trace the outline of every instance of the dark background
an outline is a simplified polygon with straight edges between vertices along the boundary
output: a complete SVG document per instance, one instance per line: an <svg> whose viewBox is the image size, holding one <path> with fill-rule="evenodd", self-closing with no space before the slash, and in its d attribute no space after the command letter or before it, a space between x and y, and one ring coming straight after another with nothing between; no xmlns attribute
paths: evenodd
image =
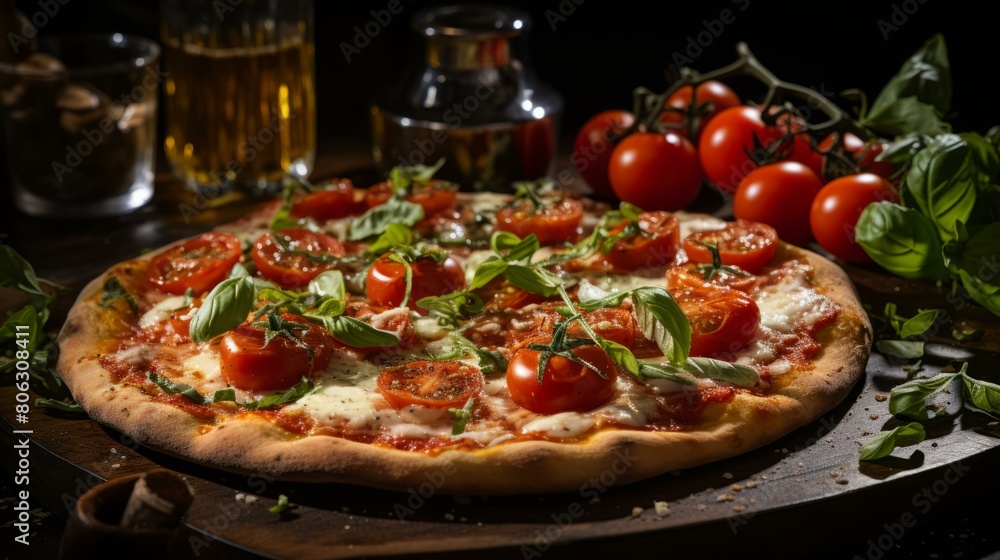
<svg viewBox="0 0 1000 560"><path fill-rule="evenodd" d="M571 136L590 115L610 107L630 108L632 88L642 85L658 91L668 87L666 72L675 52L693 58L692 67L704 72L733 61L737 42L746 41L759 59L780 78L832 93L848 88L861 88L872 99L908 56L937 31L944 34L949 50L955 91L951 121L957 131L984 131L1000 121L995 92L984 83L996 75L996 7L944 0L853 1L776 3L759 0L713 0L681 3L592 0L509 1L530 14L536 23L528 36L529 49L538 76L561 92L567 100L562 135ZM368 102L376 91L393 86L406 66L420 54L408 19L421 8L446 3L422 0L400 0L404 9L348 64L341 50L341 43L352 43L357 30L373 19L371 10L385 10L389 0L346 2L315 0L316 59L319 135L368 138ZM127 32L158 38L158 3L121 0L47 0L52 3L66 2L40 31L41 35L80 31ZM691 43L726 8L736 16L701 52L687 50ZM39 0L15 0L28 16L40 10ZM898 29L880 29L879 19Z"/></svg>

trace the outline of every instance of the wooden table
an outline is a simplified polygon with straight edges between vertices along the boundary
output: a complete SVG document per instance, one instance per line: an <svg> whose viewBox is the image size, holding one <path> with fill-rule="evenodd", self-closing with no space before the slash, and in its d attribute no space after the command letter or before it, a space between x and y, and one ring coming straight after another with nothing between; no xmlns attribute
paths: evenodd
<svg viewBox="0 0 1000 560"><path fill-rule="evenodd" d="M1000 431L991 416L966 410L928 424L928 440L919 446L897 451L898 459L858 465L857 444L892 421L882 397L905 376L900 366L874 354L865 377L843 404L819 420L751 454L626 486L599 486L600 492L504 498L424 496L337 485L294 484L212 470L142 448L126 437L89 420L33 409L32 491L42 504L61 517L84 490L104 480L162 466L184 475L197 492L174 555L178 557L242 557L252 555L305 558L409 554L468 558L470 554L514 558L577 556L582 552L706 554L759 552L779 556L886 558L968 555L1000 548L1000 538L977 534L997 522L995 472ZM166 173L160 173L153 203L132 215L97 221L57 221L26 217L8 208L2 216L4 240L28 258L40 276L70 287L57 301L52 324L57 327L80 287L117 261L233 219L260 201L249 199L215 207L205 206ZM917 308L940 308L971 327L987 330L983 340L958 347L944 329L930 340L928 363L941 366L949 359L968 360L974 375L997 381L1000 355L1000 320L963 299L947 298L943 287L891 277L871 267L847 267L865 302L879 310L887 300L897 302L904 316ZM324 143L315 177L347 176L370 181L370 155L356 141ZM11 406L3 406L3 465L12 465ZM266 511L283 492L299 507L281 518ZM661 519L652 509L654 499L669 501L670 515ZM13 403L13 389L0 388L0 402ZM954 539L937 542L934 530L954 533ZM646 508L637 518L631 514L635 506Z"/></svg>

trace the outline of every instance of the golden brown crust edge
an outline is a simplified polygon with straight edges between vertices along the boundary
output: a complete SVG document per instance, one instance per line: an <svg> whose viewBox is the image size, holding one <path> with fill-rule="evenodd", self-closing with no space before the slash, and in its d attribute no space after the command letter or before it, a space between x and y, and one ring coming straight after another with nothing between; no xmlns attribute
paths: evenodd
<svg viewBox="0 0 1000 560"><path fill-rule="evenodd" d="M203 423L177 407L152 401L139 391L115 386L92 352L100 340L87 325L97 319L96 307L81 303L100 288L103 276L91 282L81 293L59 335L60 353L59 368L76 399L96 421L121 431L146 446L208 466L294 481L351 483L402 491L428 484L437 492L448 494L503 494L544 493L579 490L597 480L621 484L742 454L770 442L814 420L838 404L865 370L872 331L852 285L840 268L820 255L788 246L784 250L809 262L814 268L814 284L842 307L836 322L820 334L825 345L808 371L798 373L774 395L762 397L739 393L732 402L707 408L698 427L686 432L661 432L618 430L603 430L576 444L544 441L515 442L474 451L447 451L435 456L378 447L326 436L295 437L268 421L257 417L234 418L221 423L202 433Z"/></svg>

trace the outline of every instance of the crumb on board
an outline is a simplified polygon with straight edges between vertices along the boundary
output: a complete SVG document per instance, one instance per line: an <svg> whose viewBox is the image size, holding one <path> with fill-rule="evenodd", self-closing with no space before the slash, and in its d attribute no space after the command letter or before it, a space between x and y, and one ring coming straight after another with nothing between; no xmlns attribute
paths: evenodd
<svg viewBox="0 0 1000 560"><path fill-rule="evenodd" d="M669 509L668 502L664 501L653 501L654 509L657 515L662 518L668 516L670 513Z"/></svg>
<svg viewBox="0 0 1000 560"><path fill-rule="evenodd" d="M641 516L645 510L645 508L638 506L632 507L631 516L634 518Z"/></svg>
<svg viewBox="0 0 1000 560"><path fill-rule="evenodd" d="M717 502L730 502L735 500L735 496L731 493L724 493L717 496L716 499Z"/></svg>

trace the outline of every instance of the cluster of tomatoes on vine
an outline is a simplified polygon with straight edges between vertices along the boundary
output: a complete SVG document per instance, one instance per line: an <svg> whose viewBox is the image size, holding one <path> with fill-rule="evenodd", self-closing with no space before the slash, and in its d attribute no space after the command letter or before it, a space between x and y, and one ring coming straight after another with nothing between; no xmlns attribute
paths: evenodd
<svg viewBox="0 0 1000 560"><path fill-rule="evenodd" d="M850 132L833 132L820 139L812 138L795 110L775 105L766 110L743 102L733 90L718 80L708 80L695 86L687 85L675 90L652 118L637 116L626 110L607 110L586 121L576 137L571 161L598 197L627 201L644 209L675 211L687 207L696 199L706 180L722 191L733 196L734 217L771 224L783 240L803 247L815 239L823 249L848 262L867 262L871 260L854 239L854 228L862 210L872 201L899 199L892 180L899 173L893 164L875 159L889 144L883 139L864 141Z"/></svg>

